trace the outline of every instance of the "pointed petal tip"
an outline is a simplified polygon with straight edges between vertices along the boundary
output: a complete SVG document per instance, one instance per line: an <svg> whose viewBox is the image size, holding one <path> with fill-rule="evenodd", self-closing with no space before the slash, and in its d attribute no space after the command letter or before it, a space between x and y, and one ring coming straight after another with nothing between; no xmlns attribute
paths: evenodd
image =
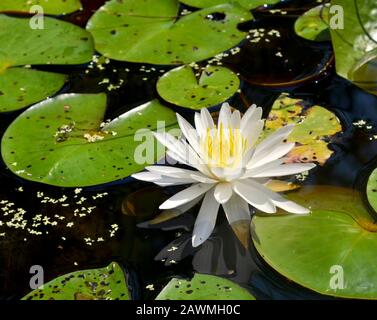
<svg viewBox="0 0 377 320"><path fill-rule="evenodd" d="M199 246L205 242L206 240L205 238L203 241L203 238L198 237L195 235L193 235L192 238L192 246L195 248Z"/></svg>

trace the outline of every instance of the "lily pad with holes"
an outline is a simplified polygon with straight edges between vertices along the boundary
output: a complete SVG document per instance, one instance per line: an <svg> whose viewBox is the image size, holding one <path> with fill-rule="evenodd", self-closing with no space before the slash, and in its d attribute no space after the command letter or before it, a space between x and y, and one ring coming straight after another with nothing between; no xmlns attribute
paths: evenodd
<svg viewBox="0 0 377 320"><path fill-rule="evenodd" d="M37 102L55 93L64 85L65 79L64 75L22 67L26 65L47 65L54 64L61 65L82 64L91 60L94 49L90 33L72 24L51 18L44 17L44 30L30 29L29 18L17 18L0 14L0 41L2 45L0 49L0 112L16 110Z"/></svg>
<svg viewBox="0 0 377 320"><path fill-rule="evenodd" d="M327 41L331 40L331 37L329 27L329 13L330 3L322 5L313 8L309 10L296 20L295 25L295 33L305 39L315 41Z"/></svg>
<svg viewBox="0 0 377 320"><path fill-rule="evenodd" d="M253 18L250 12L238 5L228 3L198 11L182 17L178 17L179 7L179 2L175 0L156 1L152 0L131 0L125 1L111 0L97 11L88 23L87 28L93 35L97 51L107 57L117 60L135 62L167 65L184 64L204 60L235 46L245 38L245 33L237 29L238 24ZM212 13L216 13L217 20L211 18Z"/></svg>
<svg viewBox="0 0 377 320"><path fill-rule="evenodd" d="M117 263L113 262L110 265L104 268L78 271L61 276L47 283L41 288L35 290L26 295L22 300L132 300L127 285L125 275L121 267Z"/></svg>
<svg viewBox="0 0 377 320"><path fill-rule="evenodd" d="M316 162L322 165L329 159L333 152L328 148L328 144L333 136L342 131L342 128L339 119L330 111L318 105L311 106L300 99L292 99L283 93L274 103L270 113L265 124L265 129L263 133L262 139L283 126L290 124L295 124L295 128L288 138L288 142L296 142L296 147L288 154L289 162Z"/></svg>
<svg viewBox="0 0 377 320"><path fill-rule="evenodd" d="M224 67L210 66L201 71L195 71L189 66L182 66L169 71L160 78L157 84L157 90L160 96L165 100L179 106L197 110L203 108L207 108L223 102L232 96L238 90L240 82L236 74Z"/></svg>
<svg viewBox="0 0 377 320"><path fill-rule="evenodd" d="M255 300L255 298L245 289L231 281L220 277L210 275L200 274L196 273L191 280L188 280L173 278L155 299L160 300Z"/></svg>
<svg viewBox="0 0 377 320"><path fill-rule="evenodd" d="M377 169L374 169L368 179L367 183L367 187L366 192L369 203L376 212L377 212Z"/></svg>
<svg viewBox="0 0 377 320"><path fill-rule="evenodd" d="M337 16L344 16L344 23L343 28L330 28L335 55L336 70L339 75L351 81L361 88L373 94L377 94L377 84L376 80L377 74L377 69L376 65L377 59L377 37L376 33L377 25L377 2L374 0L332 0L331 4L343 10L335 12L331 17L337 22Z"/></svg>
<svg viewBox="0 0 377 320"><path fill-rule="evenodd" d="M377 257L376 253L377 241L377 225L373 221L363 204L360 195L351 190L338 187L321 186L302 188L297 192L289 194L288 198L304 206L311 208L311 215L298 215L280 214L272 216L257 216L253 218L251 226L253 241L257 250L263 259L273 268L285 277L305 287L322 294L348 298L377 299Z"/></svg>
<svg viewBox="0 0 377 320"><path fill-rule="evenodd" d="M155 145L152 130L156 130L157 120L165 122L166 130L176 127L176 117L173 111L161 105L157 100L147 103L129 111L108 123L103 123L106 106L106 94L63 94L55 98L46 100L30 108L20 115L7 129L2 140L2 155L5 162L12 172L26 179L53 185L70 187L95 185L109 182L126 177L133 173L140 171L147 165L152 164L164 155L164 149ZM143 149L135 155L138 147Z"/></svg>
<svg viewBox="0 0 377 320"><path fill-rule="evenodd" d="M213 6L233 1L219 0L181 0L181 2L187 5L198 8L204 8ZM233 2L237 2L238 3L242 6L248 9L253 9L266 4L267 5L275 4L279 2L281 0L234 0Z"/></svg>
<svg viewBox="0 0 377 320"><path fill-rule="evenodd" d="M29 12L32 7L37 5L43 7L43 13L55 15L64 14L70 13L81 9L82 8L80 0L1 0L0 5L0 12Z"/></svg>

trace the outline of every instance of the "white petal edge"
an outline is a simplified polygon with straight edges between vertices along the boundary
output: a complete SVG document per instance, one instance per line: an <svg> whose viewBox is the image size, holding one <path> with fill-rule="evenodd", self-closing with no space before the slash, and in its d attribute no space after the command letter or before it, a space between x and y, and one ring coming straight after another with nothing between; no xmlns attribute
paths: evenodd
<svg viewBox="0 0 377 320"><path fill-rule="evenodd" d="M233 193L233 190L232 185L233 184L224 182L225 183L219 183L215 186L214 195L215 199L221 204L223 204L227 202L231 197Z"/></svg>
<svg viewBox="0 0 377 320"><path fill-rule="evenodd" d="M213 190L211 190L206 193L194 226L192 241L192 246L196 247L200 245L207 240L213 231L215 226L218 212L220 204L215 200Z"/></svg>
<svg viewBox="0 0 377 320"><path fill-rule="evenodd" d="M189 202L200 196L209 190L213 187L213 184L209 184L199 183L191 186L179 192L161 204L159 208L162 210L172 209L173 208L184 205L184 204Z"/></svg>

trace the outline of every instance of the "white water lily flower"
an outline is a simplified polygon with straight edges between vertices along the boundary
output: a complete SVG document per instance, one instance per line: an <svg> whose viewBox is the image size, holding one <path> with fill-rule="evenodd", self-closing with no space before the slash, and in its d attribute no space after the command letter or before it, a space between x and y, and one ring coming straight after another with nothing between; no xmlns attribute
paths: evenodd
<svg viewBox="0 0 377 320"><path fill-rule="evenodd" d="M311 163L285 163L287 159L283 158L296 144L284 142L293 129L292 125L286 126L273 133L257 145L257 140L263 129L262 110L254 105L249 108L242 118L239 111L232 112L230 107L226 102L221 108L217 126L207 109L202 109L200 113L195 114L195 129L182 117L177 113L178 123L185 139L178 139L167 133L155 133L156 139L167 148L167 155L179 162L196 169L190 170L169 166L150 166L145 168L148 171L132 175L136 179L152 182L160 186L171 186L187 184L193 185L179 192L160 205L160 210L174 210L175 214L180 214L187 211L203 199L199 213L194 226L192 243L195 248L203 243L211 234L215 225L219 208L221 204L228 220L231 225L239 221L250 220L249 204L257 209L266 213L275 213L278 207L290 213L301 214L308 214L309 210L287 199L269 189L266 185L271 177L286 176L300 173L312 169L316 165Z"/></svg>

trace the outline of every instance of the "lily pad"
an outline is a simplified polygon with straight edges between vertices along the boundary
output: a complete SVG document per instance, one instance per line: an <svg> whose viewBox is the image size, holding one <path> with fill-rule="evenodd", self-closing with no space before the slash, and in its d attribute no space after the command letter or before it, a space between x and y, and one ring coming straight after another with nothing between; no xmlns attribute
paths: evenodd
<svg viewBox="0 0 377 320"><path fill-rule="evenodd" d="M72 24L51 18L44 17L44 30L31 29L27 18L18 18L0 15L0 42L2 46L0 50L0 112L17 110L39 101L58 91L64 85L65 77L61 74L57 74L21 67L26 65L75 64L81 64L90 61L94 50L90 34L84 30Z"/></svg>
<svg viewBox="0 0 377 320"><path fill-rule="evenodd" d="M64 85L66 77L65 75L54 73L22 68L9 68L7 71L0 75L0 112L6 112L16 110L32 104L43 99L47 96L53 95L56 92Z"/></svg>
<svg viewBox="0 0 377 320"><path fill-rule="evenodd" d="M235 2L248 9L253 9L266 4L267 5L275 4L279 2L281 0L235 0L231 1L221 0L181 0L181 2L187 5L198 8L204 8L213 6L229 2Z"/></svg>
<svg viewBox="0 0 377 320"><path fill-rule="evenodd" d="M135 62L167 65L172 64L184 64L204 60L235 46L245 38L245 33L238 30L237 26L241 22L253 19L250 12L236 4L223 4L195 12L178 18L179 4L178 0L166 0L162 1L148 0L143 1L137 0L120 1L116 0L111 0L99 9L89 21L87 27L94 37L96 49L105 56L117 60ZM215 12L220 19L211 19Z"/></svg>
<svg viewBox="0 0 377 320"><path fill-rule="evenodd" d="M73 12L81 9L82 8L80 0L2 0L0 3L0 12L30 12L31 7L38 5L42 7L45 14L50 14L54 15L65 14Z"/></svg>
<svg viewBox="0 0 377 320"><path fill-rule="evenodd" d="M377 38L376 34L377 24L377 2L373 0L365 0L361 1L349 0L332 0L330 4L339 6L343 8L345 17L344 28L330 28L335 55L336 70L339 75L351 81L356 85L373 94L377 94L377 84L376 80L377 74L376 62L377 56Z"/></svg>
<svg viewBox="0 0 377 320"><path fill-rule="evenodd" d="M295 25L295 33L305 39L315 41L330 41L331 37L329 27L329 12L330 4L329 3L312 8L309 10L296 20Z"/></svg>
<svg viewBox="0 0 377 320"><path fill-rule="evenodd" d="M255 298L245 289L227 279L215 276L202 274L195 274L191 280L186 280L173 278L161 292L157 297L156 300L255 300Z"/></svg>
<svg viewBox="0 0 377 320"><path fill-rule="evenodd" d="M290 199L306 207L311 207L311 215L293 215L255 216L252 221L252 235L255 246L261 256L268 264L285 277L299 284L322 294L348 298L377 299L377 270L375 266L377 262L376 248L377 244L377 227L364 207L359 194L344 188L325 186L318 186L307 189L302 188L297 192L287 195Z"/></svg>
<svg viewBox="0 0 377 320"><path fill-rule="evenodd" d="M137 147L148 138L154 141L152 130L156 130L157 120L165 122L166 130L176 126L176 117L173 111L163 106L156 100L137 107L109 122L103 123L103 119L106 109L106 94L64 94L35 105L24 112L9 126L3 137L2 144L2 155L5 162L12 172L26 179L53 185L70 187L95 185L109 182L126 177L135 172L141 171L145 166L160 158L164 155L164 148L149 149L152 157L146 159L148 163L140 163L142 159L135 160L134 154ZM140 141L135 140L135 133L140 133Z"/></svg>
<svg viewBox="0 0 377 320"><path fill-rule="evenodd" d="M377 169L374 169L370 176L369 176L367 184L367 188L366 192L369 203L376 212L377 212Z"/></svg>
<svg viewBox="0 0 377 320"><path fill-rule="evenodd" d="M160 96L165 100L179 106L197 110L203 108L207 108L223 102L235 94L239 87L240 82L236 74L224 67L210 66L206 67L200 74L200 76L196 75L194 70L189 66L182 66L169 71L160 78L157 84L157 90Z"/></svg>
<svg viewBox="0 0 377 320"><path fill-rule="evenodd" d="M26 295L22 300L131 300L130 294L126 282L125 275L121 267L117 263L113 262L110 265L104 268L78 271L61 276L47 283L41 288L35 290Z"/></svg>
<svg viewBox="0 0 377 320"><path fill-rule="evenodd" d="M282 94L274 103L265 124L265 128L263 137L265 137L283 126L290 124L295 124L295 128L288 138L288 142L296 142L296 147L288 154L289 162L316 162L323 165L328 159L332 155L333 151L328 148L328 143L334 135L342 131L342 128L339 119L330 111L318 105L311 106L307 106L303 100L290 98L286 94Z"/></svg>

